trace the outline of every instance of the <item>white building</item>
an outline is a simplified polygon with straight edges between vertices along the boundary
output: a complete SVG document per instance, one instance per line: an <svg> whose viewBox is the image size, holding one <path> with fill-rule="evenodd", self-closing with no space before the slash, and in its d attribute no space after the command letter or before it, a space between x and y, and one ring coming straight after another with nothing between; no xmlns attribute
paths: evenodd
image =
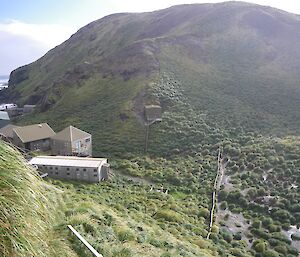
<svg viewBox="0 0 300 257"><path fill-rule="evenodd" d="M1 104L0 107L0 111L4 111L9 109L13 109L19 107L15 104L11 103L12 104Z"/></svg>
<svg viewBox="0 0 300 257"><path fill-rule="evenodd" d="M49 173L48 176L53 178L62 179L77 180L96 183L104 180L108 179L109 168L110 166L105 158L90 158L82 157L60 156L39 156L32 158L28 163L34 166L37 166L41 174Z"/></svg>

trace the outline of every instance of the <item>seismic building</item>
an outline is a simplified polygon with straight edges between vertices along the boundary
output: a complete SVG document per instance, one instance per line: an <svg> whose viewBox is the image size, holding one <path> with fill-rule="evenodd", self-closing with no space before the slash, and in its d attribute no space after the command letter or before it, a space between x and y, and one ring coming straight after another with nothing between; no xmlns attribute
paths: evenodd
<svg viewBox="0 0 300 257"><path fill-rule="evenodd" d="M45 174L47 173L49 177L57 179L63 179L83 181L95 183L108 179L109 170L110 166L105 158L92 158L69 156L39 156L32 158L28 163L37 167L41 175Z"/></svg>

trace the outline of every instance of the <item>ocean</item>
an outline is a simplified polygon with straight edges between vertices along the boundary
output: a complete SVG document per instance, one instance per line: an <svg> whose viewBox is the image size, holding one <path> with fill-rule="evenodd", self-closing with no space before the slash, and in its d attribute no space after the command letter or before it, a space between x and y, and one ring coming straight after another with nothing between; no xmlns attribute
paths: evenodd
<svg viewBox="0 0 300 257"><path fill-rule="evenodd" d="M9 79L9 76L1 75L0 76L0 86L4 85L2 84L7 84Z"/></svg>
<svg viewBox="0 0 300 257"><path fill-rule="evenodd" d="M7 75L0 75L0 83L7 83L9 79L9 76Z"/></svg>
<svg viewBox="0 0 300 257"><path fill-rule="evenodd" d="M8 87L8 83L9 77L7 76L0 76L0 90L1 90Z"/></svg>

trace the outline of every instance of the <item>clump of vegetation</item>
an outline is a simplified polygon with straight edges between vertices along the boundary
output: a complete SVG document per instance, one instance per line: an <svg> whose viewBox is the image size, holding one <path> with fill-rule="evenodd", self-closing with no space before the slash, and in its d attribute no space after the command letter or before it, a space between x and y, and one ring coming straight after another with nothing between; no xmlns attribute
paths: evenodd
<svg viewBox="0 0 300 257"><path fill-rule="evenodd" d="M0 142L0 255L8 257L11 256L65 256L70 255L72 251L68 247L61 239L57 239L53 227L55 222L55 218L58 214L55 209L57 206L53 201L60 199L55 192L47 187L32 168L28 166L23 158L18 152L2 142Z"/></svg>
<svg viewBox="0 0 300 257"><path fill-rule="evenodd" d="M162 219L166 221L173 222L175 222L179 224L183 222L181 215L171 210L167 210L161 209L163 210L158 210L155 216L158 219Z"/></svg>

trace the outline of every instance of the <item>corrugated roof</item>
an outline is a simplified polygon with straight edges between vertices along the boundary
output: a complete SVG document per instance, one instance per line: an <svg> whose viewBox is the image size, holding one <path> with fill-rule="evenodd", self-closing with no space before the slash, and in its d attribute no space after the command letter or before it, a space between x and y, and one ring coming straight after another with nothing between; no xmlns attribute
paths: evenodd
<svg viewBox="0 0 300 257"><path fill-rule="evenodd" d="M10 120L8 113L5 111L0 111L0 119L3 120Z"/></svg>
<svg viewBox="0 0 300 257"><path fill-rule="evenodd" d="M80 139L89 137L92 135L88 133L77 128L73 126L69 126L56 134L56 135L53 136L52 139L57 140L72 142Z"/></svg>
<svg viewBox="0 0 300 257"><path fill-rule="evenodd" d="M59 166L76 167L80 167L97 168L102 165L102 164L107 162L107 159L103 158L91 158L81 157L61 156L39 156L32 158L29 162L30 164L35 165L44 165Z"/></svg>
<svg viewBox="0 0 300 257"><path fill-rule="evenodd" d="M20 127L15 125L9 124L0 129L0 135L2 135L8 138L13 138L13 130L14 128L18 128Z"/></svg>
<svg viewBox="0 0 300 257"><path fill-rule="evenodd" d="M31 142L33 141L50 138L54 136L56 134L55 133L50 126L46 123L41 123L43 124L36 124L22 127L16 128L13 129L13 130L17 135L23 143Z"/></svg>

